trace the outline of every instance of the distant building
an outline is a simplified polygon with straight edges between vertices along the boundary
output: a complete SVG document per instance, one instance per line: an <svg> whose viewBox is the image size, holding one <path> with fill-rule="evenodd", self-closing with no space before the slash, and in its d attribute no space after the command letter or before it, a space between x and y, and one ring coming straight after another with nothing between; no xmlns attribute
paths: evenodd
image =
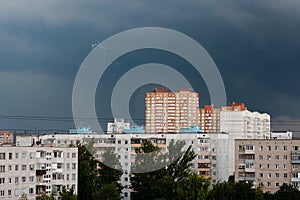
<svg viewBox="0 0 300 200"><path fill-rule="evenodd" d="M73 189L76 194L77 192L78 182L78 152L77 148L42 147L24 147L6 146L0 148L0 198L7 199L21 199L22 195L26 195L27 199L34 200L44 194L50 195L53 191L57 199L64 185L68 189Z"/></svg>
<svg viewBox="0 0 300 200"><path fill-rule="evenodd" d="M125 129L126 130L129 130L130 128L130 123L124 121L124 119L114 119L114 121L112 124L110 121L107 125L107 133L123 133Z"/></svg>
<svg viewBox="0 0 300 200"><path fill-rule="evenodd" d="M252 139L264 139L270 136L270 115L266 113L253 112L248 110L247 109L244 104L235 104L235 103L230 106L222 107L220 113L220 131L229 133L236 139L241 139L245 138Z"/></svg>
<svg viewBox="0 0 300 200"><path fill-rule="evenodd" d="M165 133L169 132L178 133L181 128L187 128L191 126L198 126L199 94L189 89L182 89L175 92L171 92L166 89L154 89L153 92L146 92L145 104L146 108L145 112L146 128L146 133Z"/></svg>
<svg viewBox="0 0 300 200"><path fill-rule="evenodd" d="M145 133L145 130L144 126L134 126L129 129L125 129L124 128L123 133Z"/></svg>
<svg viewBox="0 0 300 200"><path fill-rule="evenodd" d="M214 108L214 106L212 105L207 105L203 108L199 109L199 124L201 128L204 132L219 132L220 130L220 108Z"/></svg>
<svg viewBox="0 0 300 200"><path fill-rule="evenodd" d="M71 134L88 134L92 133L92 129L91 131L90 127L80 127L76 129L70 129L69 132Z"/></svg>
<svg viewBox="0 0 300 200"><path fill-rule="evenodd" d="M283 183L291 184L300 189L300 140L284 139L239 139L235 141L235 182L245 182L252 183L255 188L261 186L264 192L276 192Z"/></svg>
<svg viewBox="0 0 300 200"><path fill-rule="evenodd" d="M293 137L293 135L291 131L272 131L270 134L270 139L292 139Z"/></svg>
<svg viewBox="0 0 300 200"><path fill-rule="evenodd" d="M13 137L14 139L14 134L12 132L8 131L3 131L3 130L1 131L0 129L0 144L10 144L14 142Z"/></svg>

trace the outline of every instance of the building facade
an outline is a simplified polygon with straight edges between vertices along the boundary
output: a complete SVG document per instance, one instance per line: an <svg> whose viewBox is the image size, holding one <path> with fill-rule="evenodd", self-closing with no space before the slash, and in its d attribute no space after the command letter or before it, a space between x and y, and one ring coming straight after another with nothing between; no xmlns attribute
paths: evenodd
<svg viewBox="0 0 300 200"><path fill-rule="evenodd" d="M12 132L3 130L1 131L0 129L0 144L10 144L14 142L13 137L14 139L14 136Z"/></svg>
<svg viewBox="0 0 300 200"><path fill-rule="evenodd" d="M225 133L193 133L171 134L149 134L145 133L141 134L136 133L132 134L54 134L35 136L37 135L18 135L16 139L19 146L30 145L35 141L39 142L43 145L49 145L59 147L69 146L70 144L74 144L78 141L84 143L93 142L94 154L95 158L101 160L104 152L109 149L115 152L122 166L123 174L120 181L124 188L122 195L126 199L130 199L130 176L131 170L135 162L136 156L135 150L141 146L146 141L150 141L161 149L162 152L168 152L168 146L172 140L175 141L185 141L184 150L191 144L193 150L197 155L193 162L192 168L200 175L211 179L211 183L216 183L219 181L226 181L230 175L230 165L229 161L232 160L228 151L229 139L229 135Z"/></svg>
<svg viewBox="0 0 300 200"><path fill-rule="evenodd" d="M284 139L241 139L235 141L235 182L247 182L252 183L254 187L262 187L264 192L276 192L283 183L288 183L300 188L300 140Z"/></svg>
<svg viewBox="0 0 300 200"><path fill-rule="evenodd" d="M20 199L25 196L29 199L35 199L43 194L50 195L53 191L57 197L64 186L68 189L72 188L76 194L77 192L77 180L78 174L77 170L78 166L78 152L77 148L42 147L25 147L5 146L0 148L0 198L7 199Z"/></svg>
<svg viewBox="0 0 300 200"><path fill-rule="evenodd" d="M204 108L199 109L199 124L201 128L204 132L220 132L220 113L221 109L219 108L214 108L214 106L212 105L205 105Z"/></svg>
<svg viewBox="0 0 300 200"><path fill-rule="evenodd" d="M166 89L154 89L153 92L147 92L145 100L145 107L146 133L164 133L168 132L172 133L175 132L179 132L180 128L187 128L191 126L197 126L199 123L198 114L199 116L199 94L189 89L182 89L175 92L171 92Z"/></svg>

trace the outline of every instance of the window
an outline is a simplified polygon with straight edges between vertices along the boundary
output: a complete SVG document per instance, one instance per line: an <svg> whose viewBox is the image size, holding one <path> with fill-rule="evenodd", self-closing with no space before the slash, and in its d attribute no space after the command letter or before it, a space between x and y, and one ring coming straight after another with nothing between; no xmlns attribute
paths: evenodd
<svg viewBox="0 0 300 200"><path fill-rule="evenodd" d="M271 146L269 146L267 147L268 151L271 151Z"/></svg>
<svg viewBox="0 0 300 200"><path fill-rule="evenodd" d="M276 187L279 187L279 182L277 182L275 183Z"/></svg>
<svg viewBox="0 0 300 200"><path fill-rule="evenodd" d="M259 151L263 151L263 146L260 146L259 149Z"/></svg>
<svg viewBox="0 0 300 200"><path fill-rule="evenodd" d="M29 182L34 182L34 176L30 176L29 178Z"/></svg>
<svg viewBox="0 0 300 200"><path fill-rule="evenodd" d="M275 177L278 178L279 178L279 173L275 173Z"/></svg>
<svg viewBox="0 0 300 200"><path fill-rule="evenodd" d="M34 165L32 163L30 166L29 164L30 170L34 170Z"/></svg>
<svg viewBox="0 0 300 200"><path fill-rule="evenodd" d="M287 169L288 167L288 165L286 164L284 164L284 169Z"/></svg>
<svg viewBox="0 0 300 200"><path fill-rule="evenodd" d="M0 172L5 172L5 165L0 165Z"/></svg>
<svg viewBox="0 0 300 200"><path fill-rule="evenodd" d="M76 158L76 153L72 153L72 158Z"/></svg>
<svg viewBox="0 0 300 200"><path fill-rule="evenodd" d="M72 169L76 169L76 163L72 163Z"/></svg>
<svg viewBox="0 0 300 200"><path fill-rule="evenodd" d="M263 177L263 173L258 174L261 176L259 177Z"/></svg>
<svg viewBox="0 0 300 200"><path fill-rule="evenodd" d="M22 170L25 171L27 167L26 165L22 165Z"/></svg>
<svg viewBox="0 0 300 200"><path fill-rule="evenodd" d="M267 168L269 169L270 168L270 164L267 164Z"/></svg>
<svg viewBox="0 0 300 200"><path fill-rule="evenodd" d="M287 146L283 146L283 150L286 151L287 151Z"/></svg>
<svg viewBox="0 0 300 200"><path fill-rule="evenodd" d="M267 160L270 160L271 159L271 155L267 155Z"/></svg>
<svg viewBox="0 0 300 200"><path fill-rule="evenodd" d="M72 174L72 180L75 180L76 178L76 174Z"/></svg>
<svg viewBox="0 0 300 200"><path fill-rule="evenodd" d="M128 144L128 140L125 140L125 144Z"/></svg>
<svg viewBox="0 0 300 200"><path fill-rule="evenodd" d="M278 169L279 169L279 164L275 164L275 168Z"/></svg>
<svg viewBox="0 0 300 200"><path fill-rule="evenodd" d="M271 173L268 173L267 176L269 178L271 178Z"/></svg>
<svg viewBox="0 0 300 200"><path fill-rule="evenodd" d="M22 183L26 183L26 177L22 177Z"/></svg>
<svg viewBox="0 0 300 200"><path fill-rule="evenodd" d="M283 159L286 160L287 160L287 155L283 155Z"/></svg>
<svg viewBox="0 0 300 200"><path fill-rule="evenodd" d="M261 164L259 164L259 168L262 169L263 167L263 165Z"/></svg>
<svg viewBox="0 0 300 200"><path fill-rule="evenodd" d="M0 178L0 184L5 184L5 178Z"/></svg>
<svg viewBox="0 0 300 200"><path fill-rule="evenodd" d="M275 159L278 160L279 160L279 155L275 155Z"/></svg>
<svg viewBox="0 0 300 200"><path fill-rule="evenodd" d="M4 190L0 190L0 197L4 197L5 193Z"/></svg>
<svg viewBox="0 0 300 200"><path fill-rule="evenodd" d="M66 168L69 169L70 169L70 163L67 163Z"/></svg>
<svg viewBox="0 0 300 200"><path fill-rule="evenodd" d="M19 191L17 190L19 189L15 189L15 196L18 196Z"/></svg>
<svg viewBox="0 0 300 200"><path fill-rule="evenodd" d="M275 146L275 150L278 151L279 151L279 146Z"/></svg>
<svg viewBox="0 0 300 200"><path fill-rule="evenodd" d="M8 178L8 183L11 184L12 183L12 179L10 178Z"/></svg>
<svg viewBox="0 0 300 200"><path fill-rule="evenodd" d="M5 153L0 153L0 160L5 160Z"/></svg>
<svg viewBox="0 0 300 200"><path fill-rule="evenodd" d="M29 188L29 194L34 194L34 188Z"/></svg>
<svg viewBox="0 0 300 200"><path fill-rule="evenodd" d="M12 153L9 153L9 160L12 160Z"/></svg>
<svg viewBox="0 0 300 200"><path fill-rule="evenodd" d="M30 159L33 159L34 157L34 152L31 152L30 155Z"/></svg>
<svg viewBox="0 0 300 200"><path fill-rule="evenodd" d="M15 177L15 184L18 184L19 182L19 177Z"/></svg>
<svg viewBox="0 0 300 200"><path fill-rule="evenodd" d="M22 158L25 159L26 159L27 155L27 153L22 153Z"/></svg>
<svg viewBox="0 0 300 200"><path fill-rule="evenodd" d="M299 147L298 149L298 146L293 146L292 149L294 151L298 151Z"/></svg>
<svg viewBox="0 0 300 200"><path fill-rule="evenodd" d="M286 173L284 173L284 178L287 178L288 176L288 174Z"/></svg>
<svg viewBox="0 0 300 200"><path fill-rule="evenodd" d="M15 165L15 171L18 171L18 165Z"/></svg>
<svg viewBox="0 0 300 200"><path fill-rule="evenodd" d="M18 159L18 153L15 153L15 158Z"/></svg>
<svg viewBox="0 0 300 200"><path fill-rule="evenodd" d="M263 160L263 155L259 155L259 159L262 160Z"/></svg>
<svg viewBox="0 0 300 200"><path fill-rule="evenodd" d="M271 182L267 182L267 186L270 187L271 186Z"/></svg>
<svg viewBox="0 0 300 200"><path fill-rule="evenodd" d="M8 167L8 171L11 172L12 170L12 165L9 165Z"/></svg>
<svg viewBox="0 0 300 200"><path fill-rule="evenodd" d="M70 153L67 153L67 158L70 158Z"/></svg>
<svg viewBox="0 0 300 200"><path fill-rule="evenodd" d="M121 140L118 140L118 144L121 144Z"/></svg>
<svg viewBox="0 0 300 200"><path fill-rule="evenodd" d="M8 190L8 196L11 196L11 190Z"/></svg>

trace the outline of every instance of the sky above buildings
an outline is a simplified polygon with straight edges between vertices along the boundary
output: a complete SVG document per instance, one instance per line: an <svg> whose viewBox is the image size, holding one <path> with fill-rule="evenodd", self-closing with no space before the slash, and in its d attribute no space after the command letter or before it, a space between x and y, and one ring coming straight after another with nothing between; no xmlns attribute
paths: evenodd
<svg viewBox="0 0 300 200"><path fill-rule="evenodd" d="M172 29L184 33L199 42L207 51L215 62L222 76L225 85L228 102L244 102L250 110L269 113L273 120L273 130L291 129L300 132L300 113L300 87L298 83L300 71L300 62L299 58L300 46L300 2L296 0L248 0L244 1L234 0L222 1L212 0L208 1L180 0L151 1L137 0L103 0L99 1L91 0L47 0L43 1L35 0L5 0L0 2L0 128L53 129L67 129L74 126L71 120L65 118L72 116L72 90L76 74L81 64L90 51L92 45L120 32L130 29L141 27L162 27ZM96 101L96 107L99 118L105 120L111 118L110 107L110 100L105 97L110 94L116 81L133 66L139 65L150 62L155 62L173 66L189 64L166 52L146 50L127 54L112 64L116 67L108 69L103 80L105 86L97 88ZM140 87L131 98L130 110L134 118L139 119L143 118L144 92L151 89L155 85L146 85ZM205 84L201 78L195 76L192 70L187 69L186 74L190 82L199 83L196 89L200 94L200 105L210 104L210 100ZM41 116L47 119L32 120L29 116ZM21 119L15 116L26 116Z"/></svg>

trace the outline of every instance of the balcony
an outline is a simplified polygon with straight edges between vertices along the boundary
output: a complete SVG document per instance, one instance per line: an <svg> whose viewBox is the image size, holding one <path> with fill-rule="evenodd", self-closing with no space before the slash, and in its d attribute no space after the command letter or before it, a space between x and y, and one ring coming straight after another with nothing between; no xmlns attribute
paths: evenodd
<svg viewBox="0 0 300 200"><path fill-rule="evenodd" d="M36 176L41 176L46 174L46 169L37 169L36 172Z"/></svg>
<svg viewBox="0 0 300 200"><path fill-rule="evenodd" d="M296 150L292 151L291 158L291 163L294 164L300 164L300 151L294 151Z"/></svg>
<svg viewBox="0 0 300 200"><path fill-rule="evenodd" d="M255 168L245 168L245 172L255 172Z"/></svg>
<svg viewBox="0 0 300 200"><path fill-rule="evenodd" d="M300 177L296 178L293 178L292 176L291 181L292 182L300 182Z"/></svg>
<svg viewBox="0 0 300 200"><path fill-rule="evenodd" d="M245 176L244 180L247 181L255 181L255 177L253 176Z"/></svg>

